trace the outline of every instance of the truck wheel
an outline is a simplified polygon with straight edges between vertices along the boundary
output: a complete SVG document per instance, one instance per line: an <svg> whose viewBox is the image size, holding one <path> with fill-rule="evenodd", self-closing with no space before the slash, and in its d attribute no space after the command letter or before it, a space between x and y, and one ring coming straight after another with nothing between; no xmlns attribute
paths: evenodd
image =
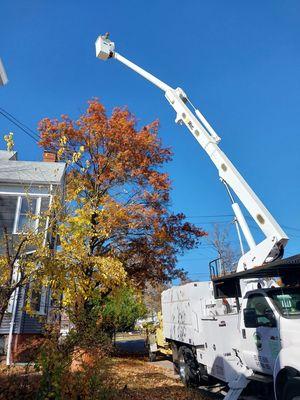
<svg viewBox="0 0 300 400"><path fill-rule="evenodd" d="M157 353L155 352L151 352L149 349L149 355L148 353L149 360L150 362L154 362L156 361Z"/></svg>
<svg viewBox="0 0 300 400"><path fill-rule="evenodd" d="M200 380L198 373L198 365L194 355L191 349L187 347L183 346L179 348L178 355L178 367L180 378L184 385L188 387L195 387L199 386Z"/></svg>
<svg viewBox="0 0 300 400"><path fill-rule="evenodd" d="M178 349L177 345L173 342L171 342L172 358L174 372L175 374L179 374L178 357Z"/></svg>
<svg viewBox="0 0 300 400"><path fill-rule="evenodd" d="M282 399L287 400L300 400L300 377L294 377L289 379L288 379L286 383L284 388L283 395Z"/></svg>

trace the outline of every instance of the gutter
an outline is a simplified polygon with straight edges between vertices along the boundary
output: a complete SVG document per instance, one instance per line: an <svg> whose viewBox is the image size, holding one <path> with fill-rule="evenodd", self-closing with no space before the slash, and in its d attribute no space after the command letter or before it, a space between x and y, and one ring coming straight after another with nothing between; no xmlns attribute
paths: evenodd
<svg viewBox="0 0 300 400"><path fill-rule="evenodd" d="M12 315L11 319L9 332L8 339L7 352L6 361L6 365L9 366L11 365L12 342L13 333L15 322L17 306L18 301L19 287L16 287L18 288L14 291L13 306Z"/></svg>

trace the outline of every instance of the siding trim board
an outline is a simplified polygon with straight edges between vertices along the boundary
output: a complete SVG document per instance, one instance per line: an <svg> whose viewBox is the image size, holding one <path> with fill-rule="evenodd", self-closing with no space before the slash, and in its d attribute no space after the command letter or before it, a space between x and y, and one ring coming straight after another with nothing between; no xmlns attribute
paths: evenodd
<svg viewBox="0 0 300 400"><path fill-rule="evenodd" d="M29 197L49 197L53 196L49 193L45 193L29 192L10 192L0 191L0 197L1 195L6 196L11 196L20 197L18 196L24 197L28 196Z"/></svg>

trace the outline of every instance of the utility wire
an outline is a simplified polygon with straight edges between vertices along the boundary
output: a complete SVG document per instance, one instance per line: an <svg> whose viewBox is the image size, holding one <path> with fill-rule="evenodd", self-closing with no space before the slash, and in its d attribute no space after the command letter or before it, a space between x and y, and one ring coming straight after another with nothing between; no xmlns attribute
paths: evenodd
<svg viewBox="0 0 300 400"><path fill-rule="evenodd" d="M187 220L189 218L211 218L233 217L234 219L234 215L232 214L218 214L214 215L194 215L186 216ZM196 224L212 224L216 223L218 224L230 222L231 221L223 221L219 220L221 221L206 221L200 222L202 221L197 221ZM288 230L300 231L300 228L296 227L289 226L282 224L281 225L282 227ZM245 218L250 221L254 221L252 217L249 215L245 215ZM255 229L260 229L258 228L260 227L251 225L251 227Z"/></svg>
<svg viewBox="0 0 300 400"><path fill-rule="evenodd" d="M283 228L297 231L300 231L300 229L295 227L285 226L287 225L282 225Z"/></svg>
<svg viewBox="0 0 300 400"><path fill-rule="evenodd" d="M33 130L29 127L19 120L13 115L4 109L0 107L0 110L5 113L12 118L18 123L21 125L29 131L35 136L38 138L36 139L40 139L39 135Z"/></svg>
<svg viewBox="0 0 300 400"><path fill-rule="evenodd" d="M4 109L0 107L0 113L3 117L7 119L15 125L31 138L36 142L37 142L41 141L39 136L36 132L16 118L16 117ZM234 215L232 214L217 214L213 215L194 215L188 216L185 218L217 218L234 217ZM201 222L197 221L198 224L205 224L226 223L231 221L215 221ZM296 231L300 231L300 228L293 227L284 225L281 225L286 229L294 230ZM248 219L252 219L252 217L246 214L245 218ZM257 228L253 226L252 226L252 228Z"/></svg>
<svg viewBox="0 0 300 400"><path fill-rule="evenodd" d="M21 122L19 121L13 116L4 110L5 109L0 108L0 113L3 117L7 119L15 125L20 129L27 135L32 138L35 142L39 142L40 138L39 137L36 133Z"/></svg>
<svg viewBox="0 0 300 400"><path fill-rule="evenodd" d="M196 215L186 216L186 218L211 218L228 217L234 217L234 215L232 214L217 214L215 215Z"/></svg>

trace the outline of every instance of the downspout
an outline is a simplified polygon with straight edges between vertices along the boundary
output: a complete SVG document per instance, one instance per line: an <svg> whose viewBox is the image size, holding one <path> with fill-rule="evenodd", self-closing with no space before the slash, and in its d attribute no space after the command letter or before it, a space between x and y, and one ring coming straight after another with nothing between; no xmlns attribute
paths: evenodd
<svg viewBox="0 0 300 400"><path fill-rule="evenodd" d="M12 342L13 333L15 322L17 306L18 301L19 287L17 287L15 291L14 291L12 316L11 319L9 332L8 339L7 352L6 361L6 365L9 366L11 365Z"/></svg>
<svg viewBox="0 0 300 400"><path fill-rule="evenodd" d="M49 225L49 221L50 219L48 215L46 219L45 230L45 234L43 243L43 247L45 247L47 243L47 237ZM53 199L53 186L51 183L50 188L50 196L48 209L50 210L52 205Z"/></svg>
<svg viewBox="0 0 300 400"><path fill-rule="evenodd" d="M48 315L50 307L51 295L51 290L48 286L48 288L46 288L45 303L44 310L46 317L46 321L48 321L48 319L49 315ZM45 247L47 244L47 239L49 226L50 218L48 214L46 221L45 228L45 234L43 243L43 247ZM53 186L51 183L50 188L50 197L49 202L48 209L51 213L51 208L53 200Z"/></svg>

